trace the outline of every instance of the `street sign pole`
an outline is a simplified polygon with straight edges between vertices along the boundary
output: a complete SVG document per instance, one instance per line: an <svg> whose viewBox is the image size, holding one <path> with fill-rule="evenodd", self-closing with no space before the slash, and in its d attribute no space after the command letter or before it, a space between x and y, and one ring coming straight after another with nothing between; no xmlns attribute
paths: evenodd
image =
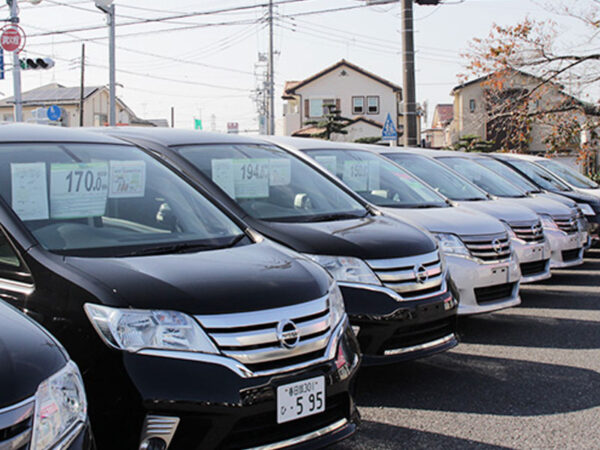
<svg viewBox="0 0 600 450"><path fill-rule="evenodd" d="M15 101L14 112L15 122L23 122L22 104L21 85L20 63L18 50L13 52L13 68L12 68L14 95ZM10 22L14 24L19 24L17 0L7 0L7 2L10 7Z"/></svg>

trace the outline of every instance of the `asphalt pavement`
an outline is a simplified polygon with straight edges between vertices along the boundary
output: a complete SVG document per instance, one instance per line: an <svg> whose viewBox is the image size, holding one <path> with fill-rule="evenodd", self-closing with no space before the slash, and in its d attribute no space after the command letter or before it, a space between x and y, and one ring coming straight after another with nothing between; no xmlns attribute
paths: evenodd
<svg viewBox="0 0 600 450"><path fill-rule="evenodd" d="M522 306L486 315L460 320L461 344L451 351L415 362L391 366L362 369L359 380L357 400L363 421L362 429L352 438L336 446L337 449L449 448L600 448L600 249L590 250L583 266L554 271L551 279L541 283L523 286L521 292Z"/></svg>

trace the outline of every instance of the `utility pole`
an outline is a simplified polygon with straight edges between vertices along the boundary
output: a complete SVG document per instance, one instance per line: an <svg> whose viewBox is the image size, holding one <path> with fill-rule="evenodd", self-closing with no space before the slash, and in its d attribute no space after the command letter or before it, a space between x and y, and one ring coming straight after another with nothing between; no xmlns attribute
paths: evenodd
<svg viewBox="0 0 600 450"><path fill-rule="evenodd" d="M416 146L420 143L417 134L416 88L415 87L415 70L414 47L413 12L413 0L401 0L402 16L403 42L403 113L405 126L404 128L403 141L405 146Z"/></svg>
<svg viewBox="0 0 600 450"><path fill-rule="evenodd" d="M171 108L171 128L174 128L175 126L175 109L173 105Z"/></svg>
<svg viewBox="0 0 600 450"><path fill-rule="evenodd" d="M274 31L273 28L274 25L273 20L273 0L269 0L268 18L269 28L269 47L268 70L268 123L267 130L269 135L275 135L275 112L274 89L274 59L273 36Z"/></svg>
<svg viewBox="0 0 600 450"><path fill-rule="evenodd" d="M115 5L113 4L113 0L95 0L96 7L105 13L107 17L107 22L109 29L109 94L110 98L109 115L109 126L116 126L116 69L115 46Z"/></svg>
<svg viewBox="0 0 600 450"><path fill-rule="evenodd" d="M82 43L81 58L81 73L80 88L79 111L79 123L80 127L84 127L84 97L85 75L85 43Z"/></svg>
<svg viewBox="0 0 600 450"><path fill-rule="evenodd" d="M23 122L22 101L20 63L18 50L13 52L13 83L15 103L14 110L15 122ZM7 2L10 7L10 23L17 25L19 24L17 0L7 0Z"/></svg>

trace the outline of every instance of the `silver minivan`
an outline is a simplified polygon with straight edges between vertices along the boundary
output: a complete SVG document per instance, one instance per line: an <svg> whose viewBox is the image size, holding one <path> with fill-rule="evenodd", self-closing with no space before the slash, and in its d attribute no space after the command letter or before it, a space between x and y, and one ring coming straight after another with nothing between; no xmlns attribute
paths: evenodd
<svg viewBox="0 0 600 450"><path fill-rule="evenodd" d="M546 198L528 196L525 191L512 184L495 172L477 163L467 154L453 151L417 150L411 149L411 152L416 152L420 154L430 156L450 169L455 177L462 176L483 190L493 198L500 198L508 201L514 205L520 205L528 208L540 217L544 233L550 244L551 253L550 258L550 268L570 267L583 264L583 256L584 246L587 241L587 233L580 229L578 221L579 211L575 208L570 208L559 202Z"/></svg>
<svg viewBox="0 0 600 450"><path fill-rule="evenodd" d="M311 157L368 201L375 205L386 214L410 221L432 233L436 238L444 255L451 278L451 284L455 295L459 300L458 315L465 315L489 312L521 304L518 292L521 275L518 260L514 254L508 232L501 222L491 216L463 207L459 207L398 165L359 144L336 143L313 139L276 137L270 139L291 151L301 152Z"/></svg>

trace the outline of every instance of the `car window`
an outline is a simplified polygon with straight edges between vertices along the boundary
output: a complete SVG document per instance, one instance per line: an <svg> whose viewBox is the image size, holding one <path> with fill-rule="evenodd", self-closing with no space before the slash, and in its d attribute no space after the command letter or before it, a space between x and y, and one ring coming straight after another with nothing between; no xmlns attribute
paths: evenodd
<svg viewBox="0 0 600 450"><path fill-rule="evenodd" d="M476 201L487 200L487 196L480 189L469 182L459 177L453 172L440 163L425 157L409 154L391 153L384 155L403 167L410 172L414 174L443 195L448 198L455 201Z"/></svg>
<svg viewBox="0 0 600 450"><path fill-rule="evenodd" d="M501 176L520 188L528 192L533 193L540 192L540 189L513 169L501 162L495 159L487 157L483 157L481 158L476 158L475 161L484 166L494 171Z"/></svg>
<svg viewBox="0 0 600 450"><path fill-rule="evenodd" d="M445 199L432 189L406 171L382 157L366 151L346 149L312 149L305 152L333 173L352 189L370 202L383 207L443 207L447 206Z"/></svg>
<svg viewBox="0 0 600 450"><path fill-rule="evenodd" d="M159 246L187 243L206 248L220 247L244 235L242 230L214 205L191 186L166 167L142 151L132 146L87 144L2 144L0 148L0 194L45 249L68 255L114 256Z"/></svg>
<svg viewBox="0 0 600 450"><path fill-rule="evenodd" d="M493 195L500 197L510 197L514 198L526 196L526 191L517 187L491 170L479 164L467 157L440 157L436 158L454 170L485 191Z"/></svg>
<svg viewBox="0 0 600 450"><path fill-rule="evenodd" d="M524 173L545 189L552 191L560 191L564 192L571 191L571 188L560 180L549 171L529 161L515 159L511 159L509 162L511 165Z"/></svg>
<svg viewBox="0 0 600 450"><path fill-rule="evenodd" d="M361 217L367 214L365 207L346 192L314 168L279 147L268 145L224 144L220 145L194 145L178 147L174 149L217 185L235 201L251 216L258 219L280 221L308 221L350 217Z"/></svg>
<svg viewBox="0 0 600 450"><path fill-rule="evenodd" d="M536 160L536 163L541 165L545 168L562 178L575 187L585 189L595 189L599 187L598 184L573 169L561 163L548 159L541 160Z"/></svg>

